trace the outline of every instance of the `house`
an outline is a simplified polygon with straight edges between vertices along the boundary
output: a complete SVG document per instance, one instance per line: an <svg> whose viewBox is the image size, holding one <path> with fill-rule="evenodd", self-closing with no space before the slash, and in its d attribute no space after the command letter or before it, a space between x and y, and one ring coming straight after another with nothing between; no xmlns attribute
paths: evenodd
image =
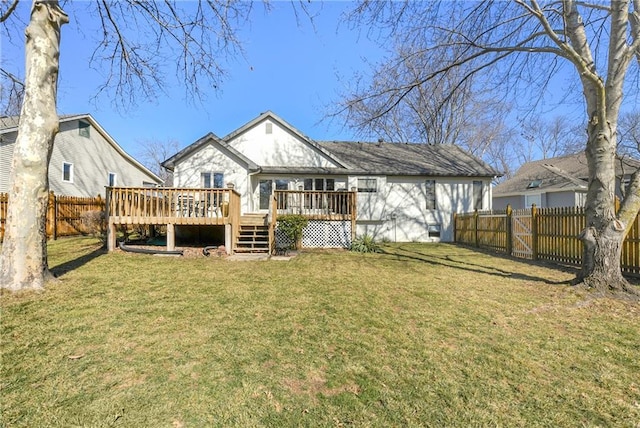
<svg viewBox="0 0 640 428"><path fill-rule="evenodd" d="M491 180L500 173L455 145L441 145L320 141L311 139L269 110L222 138L209 133L165 161L162 165L173 173L173 183L176 188L231 188L239 194L241 215L265 215L272 213L303 213L311 217L324 213L330 216L351 212L339 198L343 195L355 194L354 227L347 235L371 235L377 239L393 241L453 241L453 213L491 208ZM350 226L339 223L331 224L324 218L310 225L317 232L308 234L310 246L345 246L344 238L318 244L319 236L328 236L338 230L348 230Z"/></svg>
<svg viewBox="0 0 640 428"><path fill-rule="evenodd" d="M55 138L54 145L49 165L49 189L59 195L85 197L105 196L105 186L158 186L162 180L146 168L123 150L116 142L98 123L90 114L60 116L59 131ZM14 146L17 135L19 117L0 117L0 193L9 191L9 175Z"/></svg>
<svg viewBox="0 0 640 428"><path fill-rule="evenodd" d="M493 190L493 208L498 210L505 209L509 205L514 209L530 208L533 204L541 208L554 207L584 206L587 192L588 168L585 152L578 153L525 163L521 166L513 177L497 185ZM640 162L626 156L625 158L619 158L616 164L616 194L621 198L621 187L627 183L630 177L640 166Z"/></svg>

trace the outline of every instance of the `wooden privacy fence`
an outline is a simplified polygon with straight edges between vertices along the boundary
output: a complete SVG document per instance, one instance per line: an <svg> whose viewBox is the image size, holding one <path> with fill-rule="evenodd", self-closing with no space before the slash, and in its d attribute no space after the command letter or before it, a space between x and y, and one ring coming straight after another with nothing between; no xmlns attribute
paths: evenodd
<svg viewBox="0 0 640 428"><path fill-rule="evenodd" d="M494 211L480 211L454 215L454 238L456 242L487 248L522 258L537 260L546 260L559 263L578 264L582 262L583 248L578 236L585 226L585 212L583 207L544 208L540 210L534 206L530 209ZM633 225L623 243L621 259L622 272L640 276L640 216L637 216Z"/></svg>
<svg viewBox="0 0 640 428"><path fill-rule="evenodd" d="M47 211L46 228L47 237L55 239L60 236L69 236L86 234L91 233L93 225L89 224L92 220L86 217L86 213L94 211L99 212L103 212L105 208L105 200L99 196L95 197L84 197L58 196L51 192L49 194ZM7 218L8 198L8 193L0 193L0 242L4 239L6 216Z"/></svg>

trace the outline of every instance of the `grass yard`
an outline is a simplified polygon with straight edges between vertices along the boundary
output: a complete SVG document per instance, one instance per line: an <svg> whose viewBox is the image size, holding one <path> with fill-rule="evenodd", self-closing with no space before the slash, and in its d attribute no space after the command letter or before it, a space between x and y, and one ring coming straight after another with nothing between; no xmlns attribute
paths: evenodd
<svg viewBox="0 0 640 428"><path fill-rule="evenodd" d="M93 240L73 238L50 243L50 264L61 280L42 293L3 294L1 299L0 427L140 427L269 426L273 427L406 426L588 426L638 427L640 420L640 307L635 303L595 298L562 284L573 277L569 272L502 258L450 245L398 244L384 247L386 254L364 255L339 251L304 253L290 261L234 262L213 258L173 258L100 251Z"/></svg>

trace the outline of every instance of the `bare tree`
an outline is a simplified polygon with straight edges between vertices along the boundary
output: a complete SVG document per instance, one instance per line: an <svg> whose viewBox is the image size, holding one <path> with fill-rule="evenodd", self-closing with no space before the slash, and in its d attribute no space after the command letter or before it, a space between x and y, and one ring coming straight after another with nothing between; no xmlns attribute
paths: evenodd
<svg viewBox="0 0 640 428"><path fill-rule="evenodd" d="M20 114L20 112L24 96L24 84L18 77L7 71L1 68L0 69L0 106L2 106L0 115L5 116L16 116Z"/></svg>
<svg viewBox="0 0 640 428"><path fill-rule="evenodd" d="M605 292L639 294L621 275L620 258L623 239L630 229L640 209L640 172L635 173L619 211L615 211L615 162L619 113L626 93L635 89L630 83L638 81L637 67L640 60L640 0L613 0L609 2L564 0L558 1L516 0L509 2L496 1L468 2L384 2L360 1L351 16L354 22L394 38L397 44L411 47L419 56L427 59L424 71L411 82L402 81L393 89L386 88L387 101L379 111L378 117L388 113L404 98L428 82L437 81L457 70L458 83L447 90L450 97L472 79L480 80L484 88L499 90L501 94L516 94L515 103L527 104L534 115L535 107L548 91L555 75L572 73L574 80L563 85L569 96L580 96L585 107L586 138L583 146L587 155L589 174L586 208L587 226L580 236L584 245L583 266L575 282ZM402 63L404 58L395 58L395 62Z"/></svg>
<svg viewBox="0 0 640 428"><path fill-rule="evenodd" d="M203 85L217 86L224 73L221 60L241 51L235 30L245 21L252 6L251 2L236 2L229 0L141 2L133 0L112 1L101 0L81 5L92 8L94 17L100 25L102 37L89 63L108 71L102 89L122 102L134 103L138 96L152 98L162 87L167 64L175 64L175 72L191 95L198 96ZM56 0L33 0L25 44L26 64L25 90L10 176L9 201L5 234L0 263L0 286L14 290L30 288L41 289L50 275L48 268L45 229L45 221L48 187L47 172L55 135L58 130L56 99L61 27L70 20ZM0 5L0 21L3 33L12 34L22 25L16 13L17 0ZM66 2L67 8L80 7L80 3Z"/></svg>
<svg viewBox="0 0 640 428"><path fill-rule="evenodd" d="M618 153L624 155L640 159L640 111L632 111L621 115L618 128Z"/></svg>
<svg viewBox="0 0 640 428"><path fill-rule="evenodd" d="M553 158L559 156L578 152L584 149L584 125L579 125L571 124L569 120L564 116L556 116L549 120L539 116L533 116L521 124L521 136L523 140L521 144L515 147L520 163L528 162L542 158L543 159Z"/></svg>
<svg viewBox="0 0 640 428"><path fill-rule="evenodd" d="M440 59L429 58L421 51L412 46L400 46L394 52L393 59L374 66L371 79L361 75L353 80L341 97L339 112L333 116L340 116L348 128L364 139L381 139L392 142L416 142L428 144L457 144L473 154L483 158L501 171L505 171L506 157L494 158L487 156L492 151L497 154L498 150L490 150L489 144L499 146L499 140L511 134L504 120L506 116L506 104L474 86L471 78L461 84L462 70L452 69L437 78L415 86L415 82L420 80L426 69L435 70L441 63ZM408 92L397 91L399 87L414 88Z"/></svg>
<svg viewBox="0 0 640 428"><path fill-rule="evenodd" d="M176 153L181 149L181 144L176 140L172 139L162 140L146 139L137 142L138 152L137 157L143 165L153 172L162 179L164 186L172 186L172 175L160 164Z"/></svg>

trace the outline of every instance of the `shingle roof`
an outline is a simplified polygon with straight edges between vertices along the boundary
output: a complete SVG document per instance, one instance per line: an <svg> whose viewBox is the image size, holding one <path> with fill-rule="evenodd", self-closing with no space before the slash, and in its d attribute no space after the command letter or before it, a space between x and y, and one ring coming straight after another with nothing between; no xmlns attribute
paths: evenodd
<svg viewBox="0 0 640 428"><path fill-rule="evenodd" d="M0 116L0 131L10 129L17 128L19 123L20 116ZM74 118L80 118L90 116L87 114L80 114L78 115L60 115L59 118L60 121L65 121Z"/></svg>
<svg viewBox="0 0 640 428"><path fill-rule="evenodd" d="M535 187L537 191L587 190L588 168L585 152L580 152L575 154L529 162L522 165L513 177L497 185L493 191L493 196L503 196L513 194L521 194L531 189L530 185L535 181L540 181L539 186ZM630 158L626 158L620 162L616 162L616 170L618 175L622 172L621 163L624 167L625 175L640 167L640 162Z"/></svg>
<svg viewBox="0 0 640 428"><path fill-rule="evenodd" d="M350 173L381 175L448 176L480 176L491 177L501 175L498 171L454 145L445 144L433 145L409 143L371 143L349 142L326 142L318 142L325 149L346 162Z"/></svg>

